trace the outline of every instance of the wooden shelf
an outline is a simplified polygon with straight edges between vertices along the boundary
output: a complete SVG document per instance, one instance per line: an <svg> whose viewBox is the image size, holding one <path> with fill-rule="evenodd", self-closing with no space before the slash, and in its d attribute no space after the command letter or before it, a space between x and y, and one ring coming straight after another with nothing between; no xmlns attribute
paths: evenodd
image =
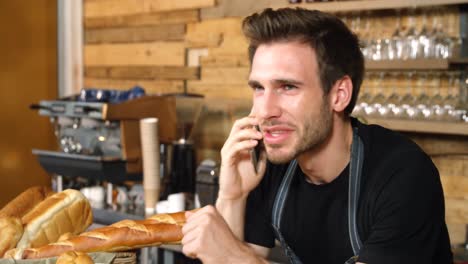
<svg viewBox="0 0 468 264"><path fill-rule="evenodd" d="M398 131L407 132L414 132L423 133L438 134L455 135L468 136L468 122L442 122L432 121L410 120L381 119L379 118L363 118L370 124L377 124L390 129Z"/></svg>
<svg viewBox="0 0 468 264"><path fill-rule="evenodd" d="M355 11L376 10L422 7L426 6L449 5L455 5L468 4L468 0L355 0L347 1L339 0L337 1L308 3L304 1L298 4L289 4L287 0L238 0L234 1L226 0L217 0L217 4L215 7L203 8L201 10L200 16L202 20L230 17L246 17L254 12L258 12L268 7L275 9L290 7L290 8L299 7L309 9L315 9L327 12L338 12Z"/></svg>
<svg viewBox="0 0 468 264"><path fill-rule="evenodd" d="M455 58L453 59L423 59L401 60L384 60L378 61L366 60L365 64L367 70L447 70L454 67L464 66L468 66L468 58Z"/></svg>
<svg viewBox="0 0 468 264"><path fill-rule="evenodd" d="M354 0L352 1L321 2L315 3L285 4L277 5L273 5L272 8L293 7L300 7L310 9L315 9L328 12L353 11L375 10L384 9L389 9L408 8L428 6L441 5L446 5L467 4L468 2L467 0Z"/></svg>
<svg viewBox="0 0 468 264"><path fill-rule="evenodd" d="M468 57L464 57L466 58L454 58L449 60L449 63L452 65L463 65L467 66L468 64Z"/></svg>

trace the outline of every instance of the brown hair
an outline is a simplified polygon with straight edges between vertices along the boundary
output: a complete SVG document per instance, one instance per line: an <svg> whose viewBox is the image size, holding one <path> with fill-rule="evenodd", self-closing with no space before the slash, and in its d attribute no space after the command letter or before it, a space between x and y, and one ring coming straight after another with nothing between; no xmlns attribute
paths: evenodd
<svg viewBox="0 0 468 264"><path fill-rule="evenodd" d="M260 13L256 13L245 18L243 22L243 30L250 43L249 46L249 58L251 63L259 45L279 41L300 41L308 44L314 49L316 53L320 79L322 88L326 96L335 82L346 75L352 79L353 89L351 100L349 104L345 109L345 113L349 115L352 111L356 102L364 72L364 59L360 48L358 39L338 17L315 10L285 8L274 10L269 8Z"/></svg>

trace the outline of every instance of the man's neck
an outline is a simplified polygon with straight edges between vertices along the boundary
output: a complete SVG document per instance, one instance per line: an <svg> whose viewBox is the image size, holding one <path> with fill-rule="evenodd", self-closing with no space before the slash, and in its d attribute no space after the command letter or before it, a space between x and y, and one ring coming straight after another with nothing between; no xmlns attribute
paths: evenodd
<svg viewBox="0 0 468 264"><path fill-rule="evenodd" d="M320 146L317 149L311 150L302 154L297 158L299 166L305 175L308 182L319 185L329 183L339 176L350 161L350 152L353 134L350 118L343 119L338 117L334 119L334 122L330 137Z"/></svg>

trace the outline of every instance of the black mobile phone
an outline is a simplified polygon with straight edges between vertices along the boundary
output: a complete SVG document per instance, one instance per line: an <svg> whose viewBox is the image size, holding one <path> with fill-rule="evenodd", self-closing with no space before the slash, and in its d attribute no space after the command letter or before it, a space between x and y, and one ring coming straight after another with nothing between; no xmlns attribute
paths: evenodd
<svg viewBox="0 0 468 264"><path fill-rule="evenodd" d="M263 148L263 140L259 140L257 145L255 146L251 152L251 157L253 166L255 171L257 170L257 166L260 156L260 154ZM260 131L259 126L255 126L258 131Z"/></svg>

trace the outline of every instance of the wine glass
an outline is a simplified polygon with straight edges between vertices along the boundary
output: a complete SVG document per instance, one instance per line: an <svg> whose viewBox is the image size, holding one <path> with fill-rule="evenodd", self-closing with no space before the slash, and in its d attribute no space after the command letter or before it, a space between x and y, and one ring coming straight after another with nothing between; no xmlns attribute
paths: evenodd
<svg viewBox="0 0 468 264"><path fill-rule="evenodd" d="M375 34L372 38L372 45L371 58L376 61L385 59L383 50L384 51L386 43L385 44L384 39L381 34ZM381 20L382 19L378 19L374 22L376 23L376 28L382 29Z"/></svg>
<svg viewBox="0 0 468 264"><path fill-rule="evenodd" d="M432 23L431 30L429 34L429 44L428 57L430 58L434 58L438 57L436 49L437 49L437 44L441 42L443 38L442 37L443 34L441 29L442 25L441 24L441 16L440 9L437 8L432 11L430 15L432 18Z"/></svg>
<svg viewBox="0 0 468 264"><path fill-rule="evenodd" d="M415 97L413 96L414 100L412 104L408 105L410 106L406 108L406 116L411 119L418 119L423 117L424 113L427 109L427 102L429 99L429 97L426 92L425 89L426 82L428 74L427 72L421 72L417 74L416 83L411 86L417 88L417 96Z"/></svg>
<svg viewBox="0 0 468 264"><path fill-rule="evenodd" d="M442 16L446 19L440 24L444 25L440 28L444 28L447 30L444 32L443 45L444 49L443 50L442 58L449 58L453 57L456 48L461 46L461 38L453 37L458 35L458 32L456 32L457 27L457 23L459 23L457 16L452 15L448 7L443 7L441 12L443 12L447 15Z"/></svg>
<svg viewBox="0 0 468 264"><path fill-rule="evenodd" d="M390 85L391 89L391 93L388 97L386 102L387 106L387 107L390 111L388 115L391 115L396 117L400 115L401 113L397 111L399 110L397 107L401 99L401 97L397 90L399 76L403 73L396 71L390 73L391 76L390 81L391 79Z"/></svg>
<svg viewBox="0 0 468 264"><path fill-rule="evenodd" d="M408 71L406 74L406 92L401 99L398 106L397 105L398 109L393 112L397 112L402 114L399 115L404 118L409 118L410 116L408 113L408 109L409 109L414 105L415 99L415 98L412 93L412 89L413 81L414 71Z"/></svg>
<svg viewBox="0 0 468 264"><path fill-rule="evenodd" d="M370 85L373 78L374 74L373 72L366 72L363 84L362 85L362 91L363 93L359 96L353 113L357 116L364 115L366 114L365 109L369 106L369 102L370 102L372 98L371 89Z"/></svg>
<svg viewBox="0 0 468 264"><path fill-rule="evenodd" d="M402 57L403 48L404 44L403 35L401 31L402 30L401 25L401 12L398 8L398 10L396 10L396 24L395 29L391 36L389 41L388 54L388 59L401 59Z"/></svg>
<svg viewBox="0 0 468 264"><path fill-rule="evenodd" d="M444 99L445 105L448 106L453 107L457 104L458 100L457 94L457 90L459 83L459 77L460 73L456 71L448 71L447 74L449 79L448 80L447 89L448 87L447 95Z"/></svg>
<svg viewBox="0 0 468 264"><path fill-rule="evenodd" d="M409 22L409 27L405 35L405 42L403 50L403 59L415 59L417 56L417 52L419 44L417 37L415 22L415 17L414 15L415 11L414 9L410 9L408 14L409 16L408 20Z"/></svg>
<svg viewBox="0 0 468 264"><path fill-rule="evenodd" d="M418 91L419 89L418 95L415 102L416 104L416 108L418 109L415 109L414 115L417 115L417 118L428 118L433 115L432 114L432 108L429 106L431 97L428 94L427 86L428 81L432 76L432 72L421 72L418 79L417 83ZM415 112L418 111L417 113Z"/></svg>
<svg viewBox="0 0 468 264"><path fill-rule="evenodd" d="M442 75L440 72L436 72L435 71L433 80L430 85L432 90L434 91L434 95L430 98L430 104L432 108L433 112L431 119L437 120L441 120L443 115L445 115L445 110L443 107L444 102L444 98L441 94L440 90L442 81Z"/></svg>
<svg viewBox="0 0 468 264"><path fill-rule="evenodd" d="M426 13L423 9L422 16L422 26L420 31L417 37L418 43L418 48L416 54L415 54L417 58L428 58L430 53L430 35L429 30L427 26L427 18Z"/></svg>
<svg viewBox="0 0 468 264"><path fill-rule="evenodd" d="M376 99L375 90L376 89L379 78L379 73L375 72L373 72L368 75L368 81L369 85L367 87L368 92L369 92L364 99L366 100L363 109L365 113L365 115L370 116L376 115L377 110L376 106L377 107L375 99Z"/></svg>
<svg viewBox="0 0 468 264"><path fill-rule="evenodd" d="M361 40L362 51L364 58L369 59L373 58L372 57L372 41L370 31L370 15L368 11L364 17L364 28L362 31L359 36L360 42Z"/></svg>
<svg viewBox="0 0 468 264"><path fill-rule="evenodd" d="M451 72L447 72L448 78L447 91L447 95L444 99L444 103L443 107L445 110L445 116L444 120L449 121L452 119L453 113L454 112L459 100L458 95L459 88L460 84L460 72L456 71L449 71Z"/></svg>
<svg viewBox="0 0 468 264"><path fill-rule="evenodd" d="M377 94L373 97L372 104L375 110L374 114L377 114L381 116L385 116L390 112L390 108L387 106L386 102L386 98L387 98L384 92L384 81L386 73L383 71L378 73L378 77L376 85L377 89Z"/></svg>

